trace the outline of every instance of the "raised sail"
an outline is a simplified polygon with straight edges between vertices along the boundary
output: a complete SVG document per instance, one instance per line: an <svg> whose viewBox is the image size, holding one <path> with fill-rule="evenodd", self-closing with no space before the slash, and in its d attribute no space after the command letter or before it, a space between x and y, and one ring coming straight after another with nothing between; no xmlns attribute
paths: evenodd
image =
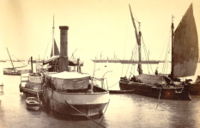
<svg viewBox="0 0 200 128"><path fill-rule="evenodd" d="M50 56L53 57L51 56L59 55L59 52L58 47L56 43L55 38L54 41L53 45L54 45L52 48Z"/></svg>
<svg viewBox="0 0 200 128"><path fill-rule="evenodd" d="M53 15L53 20L52 33L52 47L50 57L54 56L59 55L59 52L58 47L55 40L54 35L54 29L55 29L54 24L55 22L54 21L54 17Z"/></svg>
<svg viewBox="0 0 200 128"><path fill-rule="evenodd" d="M134 18L132 12L131 7L129 4L129 9L132 21L135 31L135 35L138 46L138 72L139 74L143 74L141 62L141 34L142 34L140 30L138 31L136 26Z"/></svg>
<svg viewBox="0 0 200 128"><path fill-rule="evenodd" d="M172 76L175 77L184 77L194 75L197 67L198 58L199 54L198 49L198 39L196 26L195 21L193 14L193 9L192 4L191 4L182 19L174 33L174 39L172 45Z"/></svg>

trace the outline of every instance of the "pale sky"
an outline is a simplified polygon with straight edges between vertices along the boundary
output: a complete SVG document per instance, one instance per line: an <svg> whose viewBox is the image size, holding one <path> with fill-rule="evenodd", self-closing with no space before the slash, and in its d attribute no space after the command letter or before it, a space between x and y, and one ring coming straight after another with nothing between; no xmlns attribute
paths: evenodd
<svg viewBox="0 0 200 128"><path fill-rule="evenodd" d="M114 53L118 57L122 59L124 58L129 59L131 55L131 52L136 44L133 27L129 12L128 5L130 3L134 17L141 22L141 30L143 34L144 41L152 59L160 59L164 53L170 41L170 27L172 14L174 17L175 26L177 26L181 18L189 6L192 1L193 3L194 11L199 39L200 37L200 0L0 0L0 59L2 58L9 59L5 49L8 46L11 55L18 59L22 58L27 59L31 56L43 58L43 57L48 55L50 50L50 46L52 42L52 18L55 14L55 38L59 46L59 25L65 25L69 26L68 39L69 50L68 54L71 55L76 49L75 56L83 59L81 60L90 59L101 55L105 57L113 57Z"/></svg>

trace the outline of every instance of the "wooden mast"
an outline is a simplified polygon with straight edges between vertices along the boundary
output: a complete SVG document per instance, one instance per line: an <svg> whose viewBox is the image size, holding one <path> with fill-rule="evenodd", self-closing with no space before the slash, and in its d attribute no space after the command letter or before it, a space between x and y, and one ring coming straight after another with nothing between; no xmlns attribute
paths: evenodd
<svg viewBox="0 0 200 128"><path fill-rule="evenodd" d="M172 16L171 30L171 52L172 50L171 55L171 59L173 57L173 50L174 46L173 48L174 42L174 25L173 21L174 17ZM174 64L173 66L174 62L173 64L173 59L170 60L172 61L171 64L171 75L172 79L174 76L174 72L173 68Z"/></svg>
<svg viewBox="0 0 200 128"><path fill-rule="evenodd" d="M15 70L15 68L11 57L9 51L7 47L7 52L10 60L11 62L11 64L14 70Z"/></svg>
<svg viewBox="0 0 200 128"><path fill-rule="evenodd" d="M138 57L139 61L138 66L138 73L141 74L143 73L142 69L141 58L141 33L140 28L140 24L139 22L139 26L138 39L138 54L139 52Z"/></svg>
<svg viewBox="0 0 200 128"><path fill-rule="evenodd" d="M129 9L132 21L135 31L135 35L138 46L138 73L141 74L143 73L142 69L141 60L141 35L140 26L140 22L139 25L139 32L138 32L135 22L132 12L130 4L129 5Z"/></svg>
<svg viewBox="0 0 200 128"><path fill-rule="evenodd" d="M31 58L31 71L33 74L33 57L31 56L30 60Z"/></svg>

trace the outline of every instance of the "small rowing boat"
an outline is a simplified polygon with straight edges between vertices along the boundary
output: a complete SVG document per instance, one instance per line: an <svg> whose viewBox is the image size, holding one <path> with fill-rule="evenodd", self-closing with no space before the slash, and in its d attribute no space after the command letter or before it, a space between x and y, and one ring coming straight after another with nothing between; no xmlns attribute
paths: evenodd
<svg viewBox="0 0 200 128"><path fill-rule="evenodd" d="M28 97L27 99L26 97L25 103L26 101L26 106L28 110L32 110L37 111L40 109L40 101L35 97Z"/></svg>

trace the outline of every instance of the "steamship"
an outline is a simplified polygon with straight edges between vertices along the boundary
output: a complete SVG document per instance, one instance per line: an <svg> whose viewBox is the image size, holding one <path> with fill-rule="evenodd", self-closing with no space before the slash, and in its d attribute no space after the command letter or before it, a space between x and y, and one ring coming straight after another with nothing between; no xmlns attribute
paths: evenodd
<svg viewBox="0 0 200 128"><path fill-rule="evenodd" d="M109 102L109 93L108 91L93 84L91 77L87 74L81 73L81 65L78 58L77 62L71 61L68 58L67 47L68 49L67 43L68 45L67 38L68 26L60 26L60 52L58 56L54 56L48 60L45 61L44 64L49 66L48 72L45 72L44 75L43 96L44 104L47 109L52 111L58 114L64 115L75 116L82 116L86 117L97 116L101 116L104 112ZM70 71L70 66L74 66L77 67L77 71L75 72Z"/></svg>

